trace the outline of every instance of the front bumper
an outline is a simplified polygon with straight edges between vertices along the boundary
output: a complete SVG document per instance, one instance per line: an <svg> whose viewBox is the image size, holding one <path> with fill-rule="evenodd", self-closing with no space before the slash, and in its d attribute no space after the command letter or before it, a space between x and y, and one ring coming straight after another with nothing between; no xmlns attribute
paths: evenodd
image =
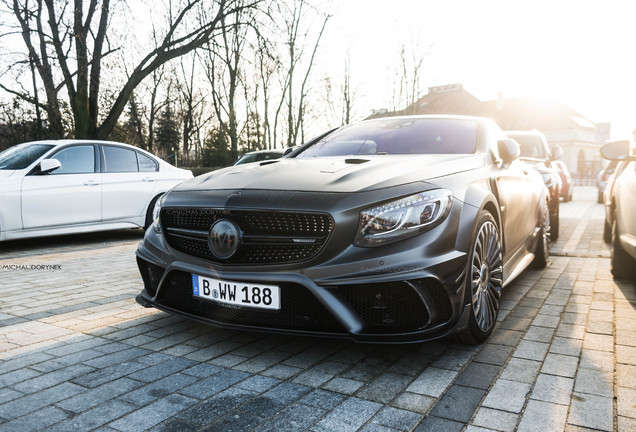
<svg viewBox="0 0 636 432"><path fill-rule="evenodd" d="M443 337L465 327L467 320L467 303L464 290L465 283L466 253L455 248L460 214L453 211L443 224L424 234L385 248L361 248L352 246L337 256L325 261L318 258L302 265L262 266L221 266L182 253L171 248L162 236L150 229L137 251L137 261L144 283L144 290L137 297L138 303L201 322L225 328L252 331L347 338L358 342L391 343L419 342ZM227 306L193 297L192 274L225 280L278 285L281 291L281 310L273 311Z"/></svg>

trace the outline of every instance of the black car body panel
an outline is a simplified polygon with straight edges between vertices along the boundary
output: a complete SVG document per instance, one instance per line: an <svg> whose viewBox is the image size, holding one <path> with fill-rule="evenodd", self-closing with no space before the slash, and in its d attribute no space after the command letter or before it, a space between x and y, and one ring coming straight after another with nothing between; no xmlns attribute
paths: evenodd
<svg viewBox="0 0 636 432"><path fill-rule="evenodd" d="M471 312L467 284L468 259L480 215L485 209L496 220L502 240L504 285L510 282L533 259L548 193L538 174L525 168L518 159L502 164L493 148L504 134L489 120L466 117L430 117L435 119L474 121L480 129L474 154L395 155L389 154L361 154L304 158L298 152L279 160L224 169L176 186L163 200L159 219L161 231L149 229L137 252L137 260L144 282L144 291L137 297L138 303L221 327L292 334L320 335L349 338L361 342L413 342L435 339L466 328ZM363 213L413 197L431 196L449 190L448 209L443 215L439 210L436 222L391 241L371 245L360 242ZM274 285L280 289L280 309L271 311L220 303L193 296L193 276L234 283L239 287ZM237 225L239 246L229 258L215 256L208 232L219 220ZM426 121L429 117L419 116L416 121Z"/></svg>

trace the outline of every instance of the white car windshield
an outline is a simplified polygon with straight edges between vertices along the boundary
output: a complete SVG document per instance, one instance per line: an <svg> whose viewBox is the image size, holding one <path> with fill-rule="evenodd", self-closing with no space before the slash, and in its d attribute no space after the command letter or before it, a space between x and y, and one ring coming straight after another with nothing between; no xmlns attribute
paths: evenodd
<svg viewBox="0 0 636 432"><path fill-rule="evenodd" d="M22 144L10 148L0 153L0 170L18 170L26 168L55 146L50 144Z"/></svg>
<svg viewBox="0 0 636 432"><path fill-rule="evenodd" d="M318 142L302 151L297 157L391 154L473 154L476 150L478 121L463 119L426 118L383 118L343 127L326 136Z"/></svg>

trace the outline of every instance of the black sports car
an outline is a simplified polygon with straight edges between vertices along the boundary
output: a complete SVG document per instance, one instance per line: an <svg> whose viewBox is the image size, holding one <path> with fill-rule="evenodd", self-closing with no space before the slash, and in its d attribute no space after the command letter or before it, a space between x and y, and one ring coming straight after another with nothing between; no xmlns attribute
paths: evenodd
<svg viewBox="0 0 636 432"><path fill-rule="evenodd" d="M281 159L231 167L182 183L164 195L155 208L155 221L136 253L145 288L137 298L138 303L221 327L282 333L343 337L364 342L412 342L432 339L455 333L468 344L486 340L496 323L502 288L532 262L545 267L549 249L549 196L540 175L519 162L519 147L491 121L483 118L451 116L408 116L372 120L342 127L312 141Z"/></svg>

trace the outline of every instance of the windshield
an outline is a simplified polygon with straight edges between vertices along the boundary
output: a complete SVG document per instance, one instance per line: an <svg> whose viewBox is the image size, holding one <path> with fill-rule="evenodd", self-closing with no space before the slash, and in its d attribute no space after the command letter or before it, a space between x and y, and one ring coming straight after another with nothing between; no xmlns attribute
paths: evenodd
<svg viewBox="0 0 636 432"><path fill-rule="evenodd" d="M532 135L513 135L512 138L519 144L520 148L520 157L522 158L545 159L546 157L542 140L540 137Z"/></svg>
<svg viewBox="0 0 636 432"><path fill-rule="evenodd" d="M0 153L0 170L18 170L26 168L55 146L50 144L22 144L10 148Z"/></svg>
<svg viewBox="0 0 636 432"><path fill-rule="evenodd" d="M297 157L338 156L352 155L399 154L469 154L474 153L476 149L478 124L476 120L466 119L414 118L384 118L364 122L341 128L332 133L300 153Z"/></svg>

